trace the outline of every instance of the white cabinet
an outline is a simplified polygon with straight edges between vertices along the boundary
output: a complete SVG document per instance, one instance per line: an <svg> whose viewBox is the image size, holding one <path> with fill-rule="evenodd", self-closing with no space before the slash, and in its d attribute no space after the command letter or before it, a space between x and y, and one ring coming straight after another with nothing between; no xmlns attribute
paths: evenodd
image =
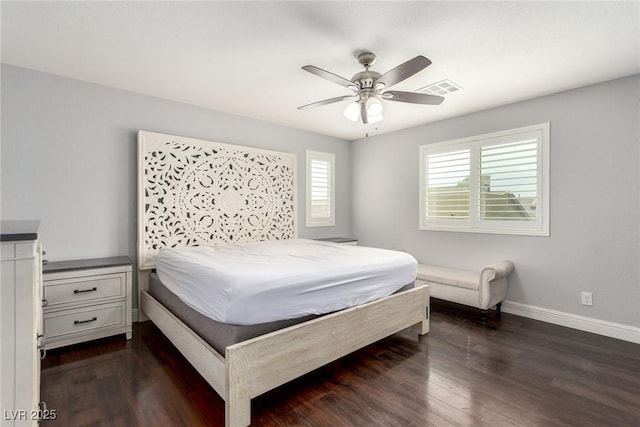
<svg viewBox="0 0 640 427"><path fill-rule="evenodd" d="M131 289L132 285L132 264L127 257L105 258L47 263L44 270L44 322L47 339L45 348L50 349L118 334L126 334L127 339L131 339L132 327Z"/></svg>
<svg viewBox="0 0 640 427"><path fill-rule="evenodd" d="M16 426L37 425L39 419L46 412L40 401L40 351L43 341L42 302L42 268L41 251L38 235L39 221L1 221L1 269L0 316L1 350L0 355L1 375L0 397L2 426Z"/></svg>

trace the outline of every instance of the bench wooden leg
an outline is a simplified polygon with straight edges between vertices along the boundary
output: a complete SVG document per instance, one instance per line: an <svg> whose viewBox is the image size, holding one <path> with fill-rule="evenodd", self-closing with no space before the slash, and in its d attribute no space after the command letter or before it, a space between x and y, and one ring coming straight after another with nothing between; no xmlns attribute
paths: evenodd
<svg viewBox="0 0 640 427"><path fill-rule="evenodd" d="M483 322L487 320L488 318L488 310L484 309L482 310L481 311L481 319Z"/></svg>
<svg viewBox="0 0 640 427"><path fill-rule="evenodd" d="M501 308L502 302L500 302L496 305L496 309L497 317L501 317Z"/></svg>

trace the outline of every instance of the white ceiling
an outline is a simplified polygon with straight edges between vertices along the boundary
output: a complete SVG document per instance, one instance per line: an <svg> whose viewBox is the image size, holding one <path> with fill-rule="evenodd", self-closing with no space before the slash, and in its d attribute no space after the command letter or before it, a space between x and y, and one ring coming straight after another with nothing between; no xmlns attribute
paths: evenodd
<svg viewBox="0 0 640 427"><path fill-rule="evenodd" d="M1 2L2 62L262 120L349 140L362 138L366 134L384 133L640 72L640 3L636 1L618 2L370 2L364 1L304 2ZM393 88L412 91L447 77L465 89L447 97L441 106L415 105L384 101L385 119L377 126L350 122L341 115L348 101L301 112L295 107L328 98L350 94L349 90L301 70L301 66L311 64L347 78L361 70L354 54L367 49L379 55L373 69L382 73L417 55L425 55L434 64Z"/></svg>

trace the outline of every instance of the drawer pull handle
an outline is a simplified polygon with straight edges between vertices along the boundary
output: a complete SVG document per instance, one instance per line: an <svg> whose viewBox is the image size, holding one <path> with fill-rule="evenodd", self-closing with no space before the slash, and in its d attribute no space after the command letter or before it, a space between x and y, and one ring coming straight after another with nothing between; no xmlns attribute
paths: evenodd
<svg viewBox="0 0 640 427"><path fill-rule="evenodd" d="M86 320L76 320L74 321L74 325L82 324L87 323L89 323L97 320L97 317L94 316L93 318Z"/></svg>
<svg viewBox="0 0 640 427"><path fill-rule="evenodd" d="M37 344L37 349L44 349L44 348L46 344L46 336L43 334L37 334L37 339L39 342L39 344Z"/></svg>
<svg viewBox="0 0 640 427"><path fill-rule="evenodd" d="M77 290L79 289L74 290L74 294L84 293L97 291L97 287L92 287L94 288L82 290Z"/></svg>
<svg viewBox="0 0 640 427"><path fill-rule="evenodd" d="M46 299L42 299L42 307L47 307L48 305L48 300Z"/></svg>
<svg viewBox="0 0 640 427"><path fill-rule="evenodd" d="M37 334L37 338L38 340L42 339L41 343L37 345L37 348L40 352L40 359L44 359L46 356L46 348L45 350L46 342L46 336L43 334Z"/></svg>

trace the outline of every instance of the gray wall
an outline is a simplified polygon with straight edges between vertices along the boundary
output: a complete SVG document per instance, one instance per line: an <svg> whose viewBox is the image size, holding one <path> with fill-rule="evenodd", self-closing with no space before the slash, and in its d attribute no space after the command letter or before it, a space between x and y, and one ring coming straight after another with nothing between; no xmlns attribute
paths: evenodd
<svg viewBox="0 0 640 427"><path fill-rule="evenodd" d="M421 262L476 270L485 263L509 258L517 266L506 298L511 301L636 327L640 325L640 257L639 248L640 226L640 107L640 75L629 77L497 108L352 143L352 181L354 234L366 245L408 250ZM427 231L419 230L418 174L419 170L418 146L427 144L535 124L543 122L551 123L550 156L550 237L540 237ZM580 291L593 291L593 307L581 306Z"/></svg>
<svg viewBox="0 0 640 427"><path fill-rule="evenodd" d="M300 237L321 237L351 234L350 187L350 147L345 141L170 101L33 71L3 64L2 71L1 219L41 219L42 239L49 261L124 255L136 260L136 132L140 129L233 144L297 153L298 175L298 225ZM305 228L305 149L329 152L336 154L336 227Z"/></svg>
<svg viewBox="0 0 640 427"><path fill-rule="evenodd" d="M1 213L2 219L41 219L44 245L50 261L126 254L136 259L136 130L141 129L242 145L292 152L298 154L298 183L299 229L301 238L351 234L367 245L407 250L423 262L473 269L503 257L516 263L507 298L512 301L637 327L640 323L640 137L639 122L640 76L634 76L350 143L344 141L183 104L19 68L2 65ZM418 229L418 145L545 122L551 122L551 237L537 237L422 231ZM337 227L306 229L304 225L304 150L335 152L337 172ZM593 291L594 307L580 306L579 292Z"/></svg>

